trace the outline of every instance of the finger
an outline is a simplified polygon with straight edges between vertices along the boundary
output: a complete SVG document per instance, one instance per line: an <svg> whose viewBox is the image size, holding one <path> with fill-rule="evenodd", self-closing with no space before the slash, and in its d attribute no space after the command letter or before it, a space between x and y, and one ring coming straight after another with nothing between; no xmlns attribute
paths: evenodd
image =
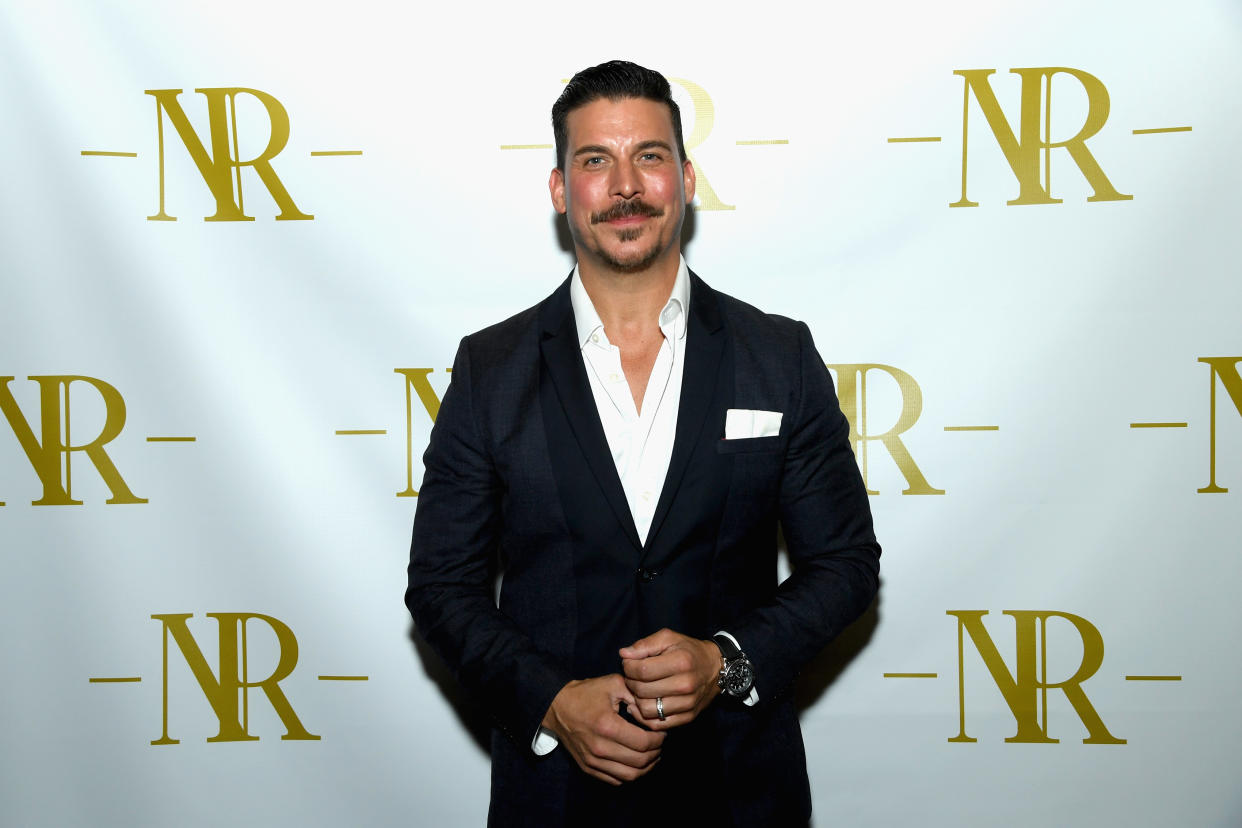
<svg viewBox="0 0 1242 828"><path fill-rule="evenodd" d="M671 695L648 699L640 699L637 708L638 714L635 718L642 726L648 726L651 721L659 721L661 705L666 719L682 713L693 712L699 703L699 699L693 695Z"/></svg>
<svg viewBox="0 0 1242 828"><path fill-rule="evenodd" d="M637 725L621 720L621 724L614 730L607 734L607 738L611 739L620 747L633 752L646 754L654 752L658 754L665 738L663 734L654 733ZM630 714L636 719L642 717L641 710L636 704L629 706Z"/></svg>
<svg viewBox="0 0 1242 828"><path fill-rule="evenodd" d="M616 787L623 785L623 780L610 776L600 771L594 769L587 765L581 764L579 766L586 774L610 785Z"/></svg>
<svg viewBox="0 0 1242 828"><path fill-rule="evenodd" d="M664 735L663 731L682 726L689 723L695 719L697 714L692 704L683 706L678 702L672 702L666 697L664 701L665 713L665 720L659 719L654 701L641 703L645 705L650 705L651 713L649 717L640 709L640 715L635 716L636 721L643 726L654 732ZM670 711L670 704L675 704L680 712L674 713Z"/></svg>
<svg viewBox="0 0 1242 828"><path fill-rule="evenodd" d="M633 705L636 701L623 676L615 673L603 678L608 680L607 690L613 710L619 713L621 704Z"/></svg>
<svg viewBox="0 0 1242 828"><path fill-rule="evenodd" d="M635 750L600 735L583 741L580 746L582 756L579 763L584 769L591 768L620 781L630 781L657 761L661 755L659 747L649 750ZM642 732L647 736L662 743L665 734Z"/></svg>
<svg viewBox="0 0 1242 828"><path fill-rule="evenodd" d="M624 680L619 683L619 689L610 694L611 704L613 710L619 713L621 705L632 706L637 701L631 689Z"/></svg>
<svg viewBox="0 0 1242 828"><path fill-rule="evenodd" d="M594 745L593 757L598 761L636 769L646 768L659 758L662 749L658 746L649 750L636 750L619 743L612 742L605 745ZM662 741L665 734L653 733L643 731L644 735L658 739Z"/></svg>
<svg viewBox="0 0 1242 828"><path fill-rule="evenodd" d="M644 720L644 725L648 727L654 732L664 735L666 731L686 725L695 720L696 716L693 712L684 713L666 716L666 719L662 721L657 718L649 721Z"/></svg>
<svg viewBox="0 0 1242 828"><path fill-rule="evenodd" d="M691 654L685 649L669 649L657 655L641 659L623 659L622 665L625 678L646 682L651 682L681 673L688 673L692 669L693 661Z"/></svg>
<svg viewBox="0 0 1242 828"><path fill-rule="evenodd" d="M664 628L653 634L639 640L630 646L622 648L619 652L622 659L640 659L659 654L677 641L677 634L668 628Z"/></svg>
<svg viewBox="0 0 1242 828"><path fill-rule="evenodd" d="M578 764L580 769L588 775L605 783L615 787L622 785L625 779L620 777L614 776L596 768L584 762L580 761Z"/></svg>
<svg viewBox="0 0 1242 828"><path fill-rule="evenodd" d="M627 782L632 782L649 772L659 760L658 756L649 763L641 767L635 767L596 758L592 764L579 766L589 775L613 786L619 786Z"/></svg>
<svg viewBox="0 0 1242 828"><path fill-rule="evenodd" d="M643 682L632 680L627 680L629 688L640 704L645 701L655 704L653 700L659 697L665 697L666 701L670 697L692 695L700 690L693 675L689 673L680 673L669 677L650 682Z"/></svg>
<svg viewBox="0 0 1242 828"><path fill-rule="evenodd" d="M632 680L647 682L666 677L676 672L675 665L664 654L640 659L630 658L622 659L622 672L628 683Z"/></svg>

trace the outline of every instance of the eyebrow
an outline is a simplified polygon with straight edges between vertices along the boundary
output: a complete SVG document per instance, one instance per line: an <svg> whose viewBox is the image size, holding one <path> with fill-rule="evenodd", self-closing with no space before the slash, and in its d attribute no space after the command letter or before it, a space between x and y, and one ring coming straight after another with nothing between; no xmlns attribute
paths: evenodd
<svg viewBox="0 0 1242 828"><path fill-rule="evenodd" d="M672 147L665 141L652 139L643 142L636 148L640 151L656 148L663 149L671 154L673 151Z"/></svg>
<svg viewBox="0 0 1242 828"><path fill-rule="evenodd" d="M576 158L580 156L589 154L612 155L611 150L601 145L586 145L574 151L572 157ZM672 146L663 140L651 139L640 143L636 148L636 151L640 152L655 148L662 149L672 154Z"/></svg>
<svg viewBox="0 0 1242 828"><path fill-rule="evenodd" d="M582 155L589 154L594 154L611 155L610 151L605 147L601 145L587 145L577 149L573 154L575 158Z"/></svg>

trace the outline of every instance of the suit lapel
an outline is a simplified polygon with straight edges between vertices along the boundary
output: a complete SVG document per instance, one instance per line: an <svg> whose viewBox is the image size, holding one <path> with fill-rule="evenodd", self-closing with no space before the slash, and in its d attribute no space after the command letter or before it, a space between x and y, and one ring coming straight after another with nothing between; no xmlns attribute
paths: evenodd
<svg viewBox="0 0 1242 828"><path fill-rule="evenodd" d="M715 292L691 271L690 313L687 322L686 348L683 377L674 444L669 467L648 534L645 550L650 549L669 511L697 442L702 439L702 432L714 401L719 380L719 372L727 337Z"/></svg>
<svg viewBox="0 0 1242 828"><path fill-rule="evenodd" d="M548 435L551 458L555 464L559 452L574 450L574 442L584 456L612 511L636 549L642 546L611 454L586 373L569 296L569 280L565 280L545 303L541 313L541 349L543 360L569 424L570 435Z"/></svg>

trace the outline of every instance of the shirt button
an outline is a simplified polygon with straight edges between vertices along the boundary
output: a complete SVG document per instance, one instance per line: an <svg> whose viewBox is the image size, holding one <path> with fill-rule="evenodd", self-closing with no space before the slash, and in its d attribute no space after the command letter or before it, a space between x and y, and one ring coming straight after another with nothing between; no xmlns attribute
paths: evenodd
<svg viewBox="0 0 1242 828"><path fill-rule="evenodd" d="M599 336L597 333L593 333L590 338L592 342L597 343L599 342Z"/></svg>
<svg viewBox="0 0 1242 828"><path fill-rule="evenodd" d="M646 568L639 568L637 571L638 578L643 582L649 583L655 579L659 574L657 570Z"/></svg>
<svg viewBox="0 0 1242 828"><path fill-rule="evenodd" d="M608 378L610 382L616 382L620 379L617 373L611 373Z"/></svg>

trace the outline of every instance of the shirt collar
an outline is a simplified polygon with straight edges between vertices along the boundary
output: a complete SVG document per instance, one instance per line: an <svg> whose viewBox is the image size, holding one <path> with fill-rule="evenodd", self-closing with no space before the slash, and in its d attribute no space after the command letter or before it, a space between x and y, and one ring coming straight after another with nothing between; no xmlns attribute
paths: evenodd
<svg viewBox="0 0 1242 828"><path fill-rule="evenodd" d="M689 307L690 287L688 268L683 256L679 256L679 265L675 282L668 300L659 314L659 325L666 335L679 340L685 338L687 312ZM575 266L571 279L570 297L580 348L584 348L596 331L603 333L603 324L582 282L578 266Z"/></svg>

